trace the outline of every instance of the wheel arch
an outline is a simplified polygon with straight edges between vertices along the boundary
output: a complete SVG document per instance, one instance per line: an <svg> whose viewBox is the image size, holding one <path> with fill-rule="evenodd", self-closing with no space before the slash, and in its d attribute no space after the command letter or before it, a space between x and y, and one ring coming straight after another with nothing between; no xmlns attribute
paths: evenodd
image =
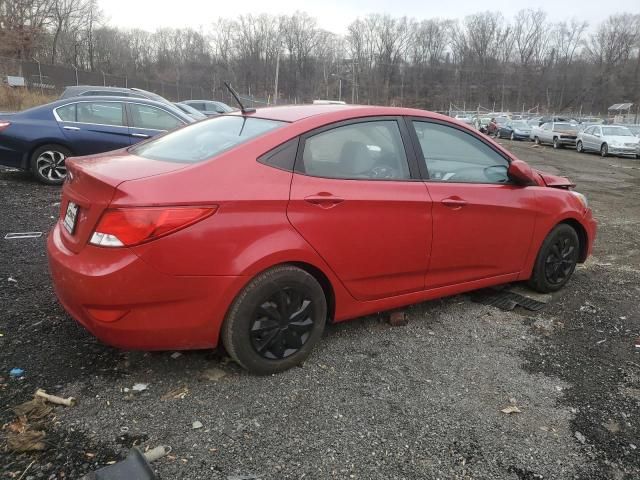
<svg viewBox="0 0 640 480"><path fill-rule="evenodd" d="M554 226L550 231L557 226L561 224L566 224L572 227L576 232L578 236L579 242L580 254L578 260L579 263L584 263L586 260L588 252L588 235L586 230L584 226L577 220L573 218L568 218L563 220Z"/></svg>
<svg viewBox="0 0 640 480"><path fill-rule="evenodd" d="M320 258L315 258L312 252L296 251L290 251L288 252L281 252L262 259L258 262L252 264L241 273L242 284L237 287L235 297L250 283L252 279L273 268L287 265L297 267L311 275L320 285L324 291L327 304L328 321L333 321L336 313L336 307L338 303L347 301L350 297L344 289L340 281L330 269Z"/></svg>
<svg viewBox="0 0 640 480"><path fill-rule="evenodd" d="M27 153L27 168L30 169L31 167L31 161L32 157L36 150L44 146L49 145L57 145L65 148L73 154L75 150L69 146L65 141L60 141L60 139L40 139L33 144Z"/></svg>
<svg viewBox="0 0 640 480"><path fill-rule="evenodd" d="M234 300L252 280L265 272L274 268L285 266L294 266L304 271L312 276L319 283L323 290L327 303L327 312L329 321L333 321L335 317L336 307L336 289L329 275L321 268L306 259L299 258L294 260L281 260L260 265L259 268L252 268L247 274L242 276L243 283L234 296Z"/></svg>
<svg viewBox="0 0 640 480"><path fill-rule="evenodd" d="M289 262L282 265L291 265L301 269L313 276L323 289L327 303L327 310L328 318L330 322L335 318L335 307L336 301L334 288L328 276L319 268L309 263L303 262Z"/></svg>

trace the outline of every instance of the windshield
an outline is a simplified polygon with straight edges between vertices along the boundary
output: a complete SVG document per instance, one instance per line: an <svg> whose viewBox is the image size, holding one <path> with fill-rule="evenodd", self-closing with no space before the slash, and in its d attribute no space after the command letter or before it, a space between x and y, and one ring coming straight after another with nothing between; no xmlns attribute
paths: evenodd
<svg viewBox="0 0 640 480"><path fill-rule="evenodd" d="M631 132L628 128L619 126L612 126L608 127L602 127L603 135L608 136L633 136Z"/></svg>
<svg viewBox="0 0 640 480"><path fill-rule="evenodd" d="M207 118L207 116L202 113L189 105L180 103L174 103L174 105L180 109L194 118L199 120Z"/></svg>
<svg viewBox="0 0 640 480"><path fill-rule="evenodd" d="M213 103L223 111L227 113L232 112L235 110L231 107L221 102L211 102Z"/></svg>
<svg viewBox="0 0 640 480"><path fill-rule="evenodd" d="M222 152L256 137L264 134L284 124L284 122L257 118L238 116L219 116L176 131L132 148L129 152L144 158L184 163L196 163L210 158Z"/></svg>
<svg viewBox="0 0 640 480"><path fill-rule="evenodd" d="M511 123L513 128L523 129L527 129L529 128L529 124L527 122L523 121L515 121Z"/></svg>

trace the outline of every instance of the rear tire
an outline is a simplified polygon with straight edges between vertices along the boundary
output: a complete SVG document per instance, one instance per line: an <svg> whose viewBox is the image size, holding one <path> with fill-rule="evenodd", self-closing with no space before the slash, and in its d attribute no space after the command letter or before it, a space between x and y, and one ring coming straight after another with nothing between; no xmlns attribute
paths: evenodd
<svg viewBox="0 0 640 480"><path fill-rule="evenodd" d="M252 373L263 375L278 373L304 362L322 336L327 316L327 303L323 289L313 276L303 270L293 266L284 265L270 269L258 275L244 288L235 300L228 312L222 328L221 336L225 349L238 364Z"/></svg>
<svg viewBox="0 0 640 480"><path fill-rule="evenodd" d="M556 292L566 284L574 272L578 259L580 247L578 235L574 228L567 224L559 224L550 232L542 244L535 262L533 272L528 284L533 289L542 293Z"/></svg>
<svg viewBox="0 0 640 480"><path fill-rule="evenodd" d="M48 144L38 148L32 153L30 161L30 169L35 178L42 183L50 185L61 185L66 177L67 172L65 164L67 158L71 155L71 151L65 147L55 144Z"/></svg>

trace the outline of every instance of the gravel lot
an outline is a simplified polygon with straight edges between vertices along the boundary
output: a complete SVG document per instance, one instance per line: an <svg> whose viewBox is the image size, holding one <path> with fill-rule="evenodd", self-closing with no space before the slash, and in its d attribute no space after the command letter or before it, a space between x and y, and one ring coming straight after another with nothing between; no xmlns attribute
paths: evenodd
<svg viewBox="0 0 640 480"><path fill-rule="evenodd" d="M601 226L594 256L577 270L568 287L554 295L542 311L535 313L517 309L510 313L475 303L466 294L408 308L409 325L393 328L376 316L329 327L321 344L304 366L272 377L252 377L215 352L187 352L173 359L171 353L122 352L102 345L74 323L57 304L48 279L44 239L4 240L6 232L48 231L57 216L59 189L38 185L25 173L0 170L0 306L0 425L13 420L12 407L30 399L36 388L80 399L73 408L59 407L46 427L47 451L19 455L5 450L5 428L0 434L0 478L74 478L125 456L129 446L171 445L172 453L153 465L161 479L315 479L338 478L385 479L636 479L640 477L640 356L633 341L640 336L640 241L640 161L578 154L572 150L555 150L526 143L502 141L521 158L546 171L569 176L588 197ZM9 379L8 371L15 366L27 371L23 380ZM149 386L139 395L123 391L140 382ZM515 403L522 412L507 416L500 410ZM203 428L191 427L198 420Z"/></svg>

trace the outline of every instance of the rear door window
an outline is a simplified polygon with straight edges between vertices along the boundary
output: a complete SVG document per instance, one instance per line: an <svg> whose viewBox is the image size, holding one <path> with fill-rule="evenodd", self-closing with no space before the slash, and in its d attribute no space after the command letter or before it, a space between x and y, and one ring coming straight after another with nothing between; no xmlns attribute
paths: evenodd
<svg viewBox="0 0 640 480"><path fill-rule="evenodd" d="M378 121L367 121L340 126L314 135L306 139L300 170L307 175L331 178L355 179L398 180L410 179L410 174L402 137L396 120L382 120Z"/></svg>
<svg viewBox="0 0 640 480"><path fill-rule="evenodd" d="M265 134L270 131L286 124L285 122L252 117L234 116L221 116L199 122L134 147L130 151L134 154L144 158L183 163L195 163L206 160L247 141Z"/></svg>
<svg viewBox="0 0 640 480"><path fill-rule="evenodd" d="M124 115L124 104L121 102L81 102L77 104L77 122L116 126L125 126Z"/></svg>
<svg viewBox="0 0 640 480"><path fill-rule="evenodd" d="M130 103L131 122L129 126L136 128L156 130L171 130L183 124L184 123L176 117L162 109L152 106L134 103Z"/></svg>
<svg viewBox="0 0 640 480"><path fill-rule="evenodd" d="M58 117L61 121L70 122L76 122L76 104L74 103L60 107L58 107L55 111Z"/></svg>

